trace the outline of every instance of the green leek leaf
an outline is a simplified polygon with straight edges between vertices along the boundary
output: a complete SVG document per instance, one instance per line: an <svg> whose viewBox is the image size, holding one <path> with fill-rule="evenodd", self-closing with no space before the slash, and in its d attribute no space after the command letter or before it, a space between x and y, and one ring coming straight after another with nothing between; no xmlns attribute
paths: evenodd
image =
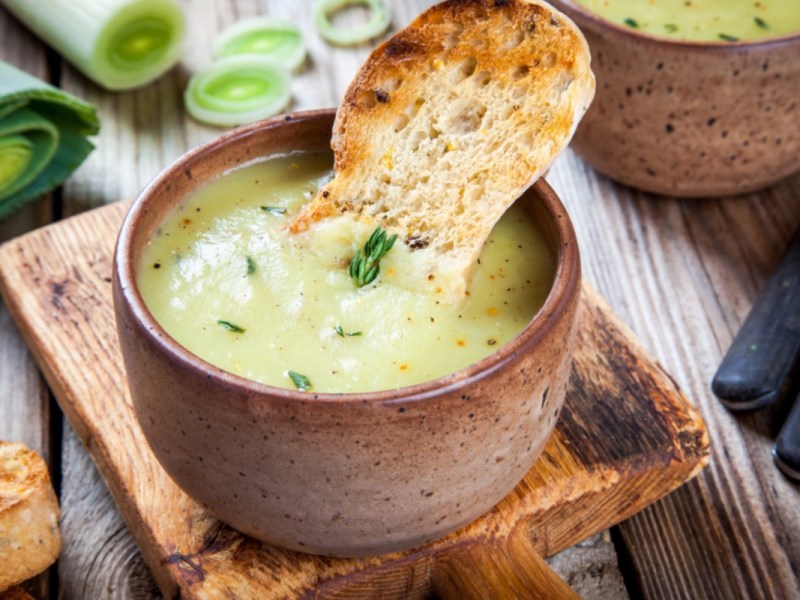
<svg viewBox="0 0 800 600"><path fill-rule="evenodd" d="M94 147L86 138L100 131L95 108L67 93L52 87L36 78L0 61L0 219L25 203L57 187L81 164Z"/></svg>

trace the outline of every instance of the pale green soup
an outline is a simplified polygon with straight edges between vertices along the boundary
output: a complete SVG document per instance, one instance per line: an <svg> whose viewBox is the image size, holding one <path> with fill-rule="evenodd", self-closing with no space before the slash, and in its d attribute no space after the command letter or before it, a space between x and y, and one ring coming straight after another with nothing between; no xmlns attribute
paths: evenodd
<svg viewBox="0 0 800 600"><path fill-rule="evenodd" d="M580 4L611 21L649 33L683 40L728 42L759 39L800 32L800 0L575 0Z"/></svg>
<svg viewBox="0 0 800 600"><path fill-rule="evenodd" d="M468 297L460 306L448 305L427 292L427 273L418 273L419 260L399 241L381 262L381 273L372 284L357 288L347 270L355 249L362 247L373 228L349 219L334 219L297 236L285 232L285 225L331 176L330 154L304 154L270 159L232 171L191 196L169 217L147 247L138 270L138 283L146 305L165 330L187 349L220 368L252 380L286 388L307 387L313 392L357 392L396 388L440 377L476 362L516 336L542 306L554 280L554 260L530 215L521 207L512 207L494 229L473 275Z"/></svg>

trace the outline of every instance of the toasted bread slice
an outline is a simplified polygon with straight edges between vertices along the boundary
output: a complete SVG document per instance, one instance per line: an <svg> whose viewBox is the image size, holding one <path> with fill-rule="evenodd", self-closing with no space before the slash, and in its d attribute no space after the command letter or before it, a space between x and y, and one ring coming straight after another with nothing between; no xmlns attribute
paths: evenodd
<svg viewBox="0 0 800 600"><path fill-rule="evenodd" d="M58 525L60 511L45 462L39 455L20 443L0 442L0 566L0 592L43 571L56 560L61 548L61 541Z"/></svg>
<svg viewBox="0 0 800 600"><path fill-rule="evenodd" d="M463 295L470 271L492 227L514 200L547 170L556 156L565 148L594 95L594 82L587 43L577 27L565 16L544 2L531 0L449 0L432 7L372 53L353 80L337 113L332 141L335 158L335 176L305 208L289 228L294 232L304 231L317 220L344 214L379 224L398 235L412 249L428 253L429 275L446 274L444 294Z"/></svg>

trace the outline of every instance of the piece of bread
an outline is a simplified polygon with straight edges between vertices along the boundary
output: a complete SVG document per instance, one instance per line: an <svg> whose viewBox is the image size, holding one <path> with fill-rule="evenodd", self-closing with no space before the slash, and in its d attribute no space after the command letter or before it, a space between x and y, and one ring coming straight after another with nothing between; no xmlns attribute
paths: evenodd
<svg viewBox="0 0 800 600"><path fill-rule="evenodd" d="M335 176L301 212L289 229L297 234L318 220L349 213L396 233L412 249L428 253L430 271L453 275L442 294L463 294L470 271L492 227L514 200L547 170L556 156L565 148L595 93L587 42L572 21L545 2L530 0L448 0L427 10L404 29L373 51L350 85L337 112L332 141Z"/></svg>
<svg viewBox="0 0 800 600"><path fill-rule="evenodd" d="M0 441L0 567L0 592L43 571L56 560L61 548L61 541L58 525L60 512L46 464L42 458L23 444Z"/></svg>

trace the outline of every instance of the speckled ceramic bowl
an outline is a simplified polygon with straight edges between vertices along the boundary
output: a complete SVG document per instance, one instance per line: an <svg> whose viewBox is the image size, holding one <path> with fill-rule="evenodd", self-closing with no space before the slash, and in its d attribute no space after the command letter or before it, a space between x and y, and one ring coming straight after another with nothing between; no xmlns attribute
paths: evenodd
<svg viewBox="0 0 800 600"><path fill-rule="evenodd" d="M746 42L683 42L654 36L604 20L570 0L550 0L552 4L570 16L584 33L590 45L597 88L595 99L573 138L572 147L594 167L615 180L643 190L666 195L692 197L733 195L756 190L770 185L800 169L800 33L770 40Z"/></svg>
<svg viewBox="0 0 800 600"><path fill-rule="evenodd" d="M481 515L511 491L535 461L551 432L564 399L575 333L580 284L580 262L573 229L563 206L547 184L541 181L520 199L534 212L558 264L555 282L543 308L512 342L478 363L446 377L402 389L362 394L317 394L281 389L246 380L207 364L174 341L152 318L137 289L137 267L143 247L164 218L181 200L209 180L256 157L297 150L328 149L334 115L331 109L282 117L234 130L185 155L156 178L135 202L122 225L114 261L114 299L119 335L134 405L141 426L158 460L179 486L224 522L268 543L300 551L343 556L383 553L418 545L449 533Z"/></svg>

